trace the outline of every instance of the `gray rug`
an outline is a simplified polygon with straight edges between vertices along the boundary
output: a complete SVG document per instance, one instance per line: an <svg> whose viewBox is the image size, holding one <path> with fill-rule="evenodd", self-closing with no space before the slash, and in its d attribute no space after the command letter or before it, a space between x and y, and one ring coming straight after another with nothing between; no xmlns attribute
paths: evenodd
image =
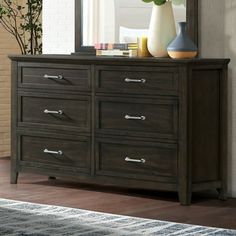
<svg viewBox="0 0 236 236"><path fill-rule="evenodd" d="M101 213L77 209L46 205L28 203L3 199L0 199L0 235L15 236L21 235L22 236L72 236L96 236L113 235L122 236L156 235L160 236L164 235L177 236L227 236L236 235L236 231L223 229L205 227L154 220L130 217L125 216Z"/></svg>

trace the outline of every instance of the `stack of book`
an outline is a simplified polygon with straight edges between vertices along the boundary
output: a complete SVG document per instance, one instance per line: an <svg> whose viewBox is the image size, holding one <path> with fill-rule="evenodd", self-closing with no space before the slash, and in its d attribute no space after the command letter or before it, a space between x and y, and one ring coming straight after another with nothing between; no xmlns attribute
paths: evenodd
<svg viewBox="0 0 236 236"><path fill-rule="evenodd" d="M136 43L98 43L100 44L95 44L96 54L98 56L115 56L132 57L136 57L138 54L138 44Z"/></svg>

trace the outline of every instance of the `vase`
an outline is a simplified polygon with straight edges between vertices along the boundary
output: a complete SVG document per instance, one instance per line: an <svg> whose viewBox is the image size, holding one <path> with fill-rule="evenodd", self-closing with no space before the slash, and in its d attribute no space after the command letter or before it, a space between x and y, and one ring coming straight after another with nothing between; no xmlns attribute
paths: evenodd
<svg viewBox="0 0 236 236"><path fill-rule="evenodd" d="M179 25L179 32L177 36L169 45L167 49L170 57L176 59L183 59L192 58L196 57L197 53L198 50L196 45L193 42L188 35L186 31L186 22L180 22Z"/></svg>
<svg viewBox="0 0 236 236"><path fill-rule="evenodd" d="M168 56L167 47L170 42L176 37L176 30L174 17L172 5L171 1L167 1L165 4L158 6L159 5L154 5L152 11L149 29L148 32L148 49L151 55L155 57L166 57Z"/></svg>

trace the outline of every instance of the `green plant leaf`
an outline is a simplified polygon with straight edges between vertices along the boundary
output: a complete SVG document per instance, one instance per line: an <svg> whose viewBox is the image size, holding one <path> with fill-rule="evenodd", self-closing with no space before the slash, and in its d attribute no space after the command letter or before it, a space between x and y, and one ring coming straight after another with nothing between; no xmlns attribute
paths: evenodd
<svg viewBox="0 0 236 236"><path fill-rule="evenodd" d="M148 3L153 2L153 0L142 0L143 2Z"/></svg>
<svg viewBox="0 0 236 236"><path fill-rule="evenodd" d="M165 4L166 2L166 0L154 0L154 3L159 6Z"/></svg>
<svg viewBox="0 0 236 236"><path fill-rule="evenodd" d="M186 6L186 0L172 0L173 4L176 5L182 5Z"/></svg>
<svg viewBox="0 0 236 236"><path fill-rule="evenodd" d="M154 4L159 6L165 4L167 0L141 0L146 3L154 2Z"/></svg>

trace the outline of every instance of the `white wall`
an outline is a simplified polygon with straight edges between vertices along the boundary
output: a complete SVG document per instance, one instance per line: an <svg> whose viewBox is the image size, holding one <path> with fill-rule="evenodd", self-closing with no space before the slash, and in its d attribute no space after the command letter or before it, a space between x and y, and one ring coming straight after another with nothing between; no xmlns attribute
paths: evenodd
<svg viewBox="0 0 236 236"><path fill-rule="evenodd" d="M43 54L69 54L74 51L75 46L74 33L74 16L75 18L74 11L74 0L43 0Z"/></svg>
<svg viewBox="0 0 236 236"><path fill-rule="evenodd" d="M232 196L236 197L236 80L234 79L236 76L236 29L235 25L236 19L236 0L200 0L200 41L201 57L226 57L231 59L231 62L229 66L229 125L228 129L229 133L229 148L228 181L229 191Z"/></svg>

